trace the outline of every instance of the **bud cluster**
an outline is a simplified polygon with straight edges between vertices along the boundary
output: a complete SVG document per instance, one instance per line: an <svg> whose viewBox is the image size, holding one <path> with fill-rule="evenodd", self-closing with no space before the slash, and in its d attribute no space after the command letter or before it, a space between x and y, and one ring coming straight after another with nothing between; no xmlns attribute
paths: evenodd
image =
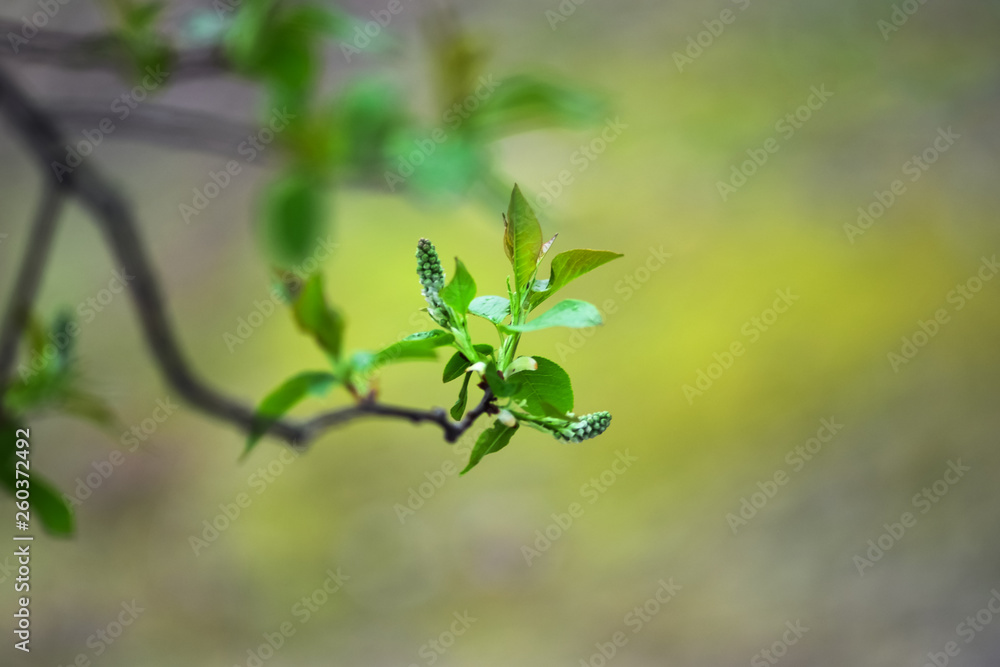
<svg viewBox="0 0 1000 667"><path fill-rule="evenodd" d="M447 326L448 322L447 311L443 302L439 295L439 291L444 288L445 275L440 260L432 243L427 238L421 238L418 242L416 255L417 261L417 272L422 288L422 293L428 304L428 312L434 321L443 326Z"/></svg>
<svg viewBox="0 0 1000 667"><path fill-rule="evenodd" d="M604 432L610 424L611 416L609 412L601 411L582 416L577 421L568 423L562 427L552 429L556 438L563 441L576 443L596 437Z"/></svg>

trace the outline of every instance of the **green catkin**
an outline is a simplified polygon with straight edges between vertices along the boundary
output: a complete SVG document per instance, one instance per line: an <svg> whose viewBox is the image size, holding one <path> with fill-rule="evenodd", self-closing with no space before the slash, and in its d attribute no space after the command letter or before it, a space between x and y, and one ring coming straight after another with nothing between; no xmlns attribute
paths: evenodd
<svg viewBox="0 0 1000 667"><path fill-rule="evenodd" d="M438 292L445 286L445 274L434 245L427 238L421 238L418 242L416 255L417 261L417 272L422 288L422 293L428 304L428 313L434 321L443 326L448 326L448 317L445 305L440 297Z"/></svg>

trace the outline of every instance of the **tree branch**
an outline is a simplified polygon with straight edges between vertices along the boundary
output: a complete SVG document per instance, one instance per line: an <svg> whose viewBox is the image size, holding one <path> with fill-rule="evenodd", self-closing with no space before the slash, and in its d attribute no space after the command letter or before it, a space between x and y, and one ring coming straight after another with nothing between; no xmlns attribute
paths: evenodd
<svg viewBox="0 0 1000 667"><path fill-rule="evenodd" d="M40 284L44 269L47 262L63 201L63 193L48 184L43 191L38 211L31 228L29 239L0 330L0 396L8 383L16 357L18 347Z"/></svg>
<svg viewBox="0 0 1000 667"><path fill-rule="evenodd" d="M42 169L53 181L53 187L76 196L97 222L114 254L129 276L131 296L151 352L166 380L184 400L204 412L234 425L248 433L260 427L294 445L303 446L329 428L366 415L400 418L416 423L433 422L444 430L446 440L453 442L468 429L476 418L490 409L493 396L487 387L482 402L459 422L450 422L443 410L422 411L380 404L373 399L362 399L357 405L319 415L303 423L286 420L271 421L257 415L254 410L208 386L189 366L175 337L166 313L165 302L130 209L126 202L96 168L86 161L68 173L56 174L49 165L62 160L61 152L66 143L53 119L34 103L5 71L0 68L0 112L22 138ZM40 261L33 268L40 273L42 266Z"/></svg>
<svg viewBox="0 0 1000 667"><path fill-rule="evenodd" d="M83 35L61 31L42 30L26 41L6 39L0 40L0 56L67 69L103 69L126 71L129 61L118 40L113 34ZM170 73L171 77L190 79L231 74L228 65L220 49L215 46L178 51ZM7 20L0 20L0 34L22 36L23 23Z"/></svg>

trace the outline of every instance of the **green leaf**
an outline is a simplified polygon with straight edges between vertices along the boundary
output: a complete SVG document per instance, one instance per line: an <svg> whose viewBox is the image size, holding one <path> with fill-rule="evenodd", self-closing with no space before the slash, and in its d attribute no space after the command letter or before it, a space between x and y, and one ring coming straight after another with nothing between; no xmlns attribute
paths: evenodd
<svg viewBox="0 0 1000 667"><path fill-rule="evenodd" d="M476 295L476 284L462 262L456 257L456 270L451 280L439 293L440 297L451 309L458 316L464 316Z"/></svg>
<svg viewBox="0 0 1000 667"><path fill-rule="evenodd" d="M470 304L468 309L471 314L484 318L495 324L500 324L510 313L510 302L507 298L489 295L487 296L476 297Z"/></svg>
<svg viewBox="0 0 1000 667"><path fill-rule="evenodd" d="M337 381L335 376L326 372L312 371L298 374L287 380L266 396L259 405L256 412L257 416L263 418L262 422L255 426L248 437L244 453L244 457L252 450L271 425L307 396L324 396Z"/></svg>
<svg viewBox="0 0 1000 667"><path fill-rule="evenodd" d="M561 416L573 411L574 397L570 377L557 363L542 357L534 356L537 366L537 370L518 373L521 385L518 391L513 397L515 401L522 402L525 410L531 414L553 416L553 408L555 414Z"/></svg>
<svg viewBox="0 0 1000 667"><path fill-rule="evenodd" d="M472 363L462 352L456 352L449 360L446 365L443 374L443 382L447 383L461 376ZM475 344L474 349L485 357L491 357L494 348L491 345L485 344Z"/></svg>
<svg viewBox="0 0 1000 667"><path fill-rule="evenodd" d="M469 120L494 136L534 130L545 127L578 127L599 122L608 115L609 110L603 99L589 92L568 85L558 80L538 77L533 75L518 75L504 79L483 105Z"/></svg>
<svg viewBox="0 0 1000 667"><path fill-rule="evenodd" d="M435 349L444 345L448 345L454 341L454 335L441 329L412 334L374 354L371 365L376 368L390 363L412 359L436 359Z"/></svg>
<svg viewBox="0 0 1000 667"><path fill-rule="evenodd" d="M554 327L583 328L600 325L603 323L599 312L596 307L587 302L579 300L563 300L538 317L526 323L518 325L498 325L503 330L509 332L529 332Z"/></svg>
<svg viewBox="0 0 1000 667"><path fill-rule="evenodd" d="M59 536L70 536L74 531L75 523L72 509L57 488L36 473L31 476L31 511L38 515L44 528L51 534Z"/></svg>
<svg viewBox="0 0 1000 667"><path fill-rule="evenodd" d="M31 514L38 517L43 527L48 533L59 536L68 536L74 532L74 518L72 510L59 491L49 482L32 469L29 480L30 510ZM0 480L0 484L13 498L17 489L15 467L16 461L20 460L16 455L17 430L23 428L20 421L0 415Z"/></svg>
<svg viewBox="0 0 1000 667"><path fill-rule="evenodd" d="M293 314L300 328L312 336L321 347L335 359L338 359L341 353L344 321L339 312L329 306L325 300L322 275L317 273L312 275L303 285L293 305Z"/></svg>
<svg viewBox="0 0 1000 667"><path fill-rule="evenodd" d="M467 404L468 392L468 388L472 375L471 373L466 373L457 401L450 410L450 413L453 419L457 421L463 416Z"/></svg>
<svg viewBox="0 0 1000 667"><path fill-rule="evenodd" d="M263 235L268 253L274 262L284 268L291 268L304 262L314 251L318 242L325 234L328 224L329 211L323 186L317 179L301 173L293 172L270 185L265 191L263 205Z"/></svg>
<svg viewBox="0 0 1000 667"><path fill-rule="evenodd" d="M537 218L516 184L512 192L505 223L504 244L505 252L513 268L516 294L520 295L535 272L542 245L542 233Z"/></svg>
<svg viewBox="0 0 1000 667"><path fill-rule="evenodd" d="M615 259L622 257L622 254L606 251L599 251L587 249L575 249L558 254L553 259L551 265L551 274L548 280L536 280L533 285L532 292L529 297L529 310L534 308L570 282L583 275Z"/></svg>
<svg viewBox="0 0 1000 667"><path fill-rule="evenodd" d="M487 367L483 374L483 376L495 396L501 398L512 397L519 391L521 383L521 377L523 373L516 374L510 378L504 379L498 371L496 365L491 361L487 362Z"/></svg>
<svg viewBox="0 0 1000 667"><path fill-rule="evenodd" d="M517 428L517 427L512 428L504 425L498 421L495 421L491 428L483 432L479 437L472 451L468 465L460 474L464 474L477 465L484 456L497 452L506 447Z"/></svg>

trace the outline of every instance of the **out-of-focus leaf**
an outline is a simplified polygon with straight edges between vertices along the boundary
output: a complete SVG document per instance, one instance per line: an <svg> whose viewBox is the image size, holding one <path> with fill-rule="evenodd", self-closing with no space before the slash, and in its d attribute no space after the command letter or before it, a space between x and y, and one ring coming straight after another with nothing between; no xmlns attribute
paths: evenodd
<svg viewBox="0 0 1000 667"><path fill-rule="evenodd" d="M72 510L57 489L33 468L29 472L29 504L31 520L38 518L46 532L56 536L70 536L74 530L74 519ZM20 459L16 455L17 430L24 428L20 421L0 412L0 485L14 498L17 488L15 466Z"/></svg>
<svg viewBox="0 0 1000 667"><path fill-rule="evenodd" d="M609 112L607 104L598 96L567 84L530 75L517 75L501 81L472 118L476 126L492 135L507 135L547 127L580 127L600 122Z"/></svg>
<svg viewBox="0 0 1000 667"><path fill-rule="evenodd" d="M262 419L260 423L252 429L248 437L244 453L244 457L253 449L271 425L279 419L298 403L309 395L324 396L337 381L336 377L330 373L314 371L301 373L285 381L265 397L258 406L256 413Z"/></svg>
<svg viewBox="0 0 1000 667"><path fill-rule="evenodd" d="M320 346L335 360L339 358L341 353L344 321L339 312L328 305L324 296L322 275L317 273L311 276L303 285L293 305L293 311L296 321L301 329L312 336Z"/></svg>
<svg viewBox="0 0 1000 667"><path fill-rule="evenodd" d="M294 171L270 185L264 193L263 210L263 234L268 252L275 263L284 268L290 268L305 261L314 250L317 242L324 236L328 226L329 213L323 184L316 179Z"/></svg>

